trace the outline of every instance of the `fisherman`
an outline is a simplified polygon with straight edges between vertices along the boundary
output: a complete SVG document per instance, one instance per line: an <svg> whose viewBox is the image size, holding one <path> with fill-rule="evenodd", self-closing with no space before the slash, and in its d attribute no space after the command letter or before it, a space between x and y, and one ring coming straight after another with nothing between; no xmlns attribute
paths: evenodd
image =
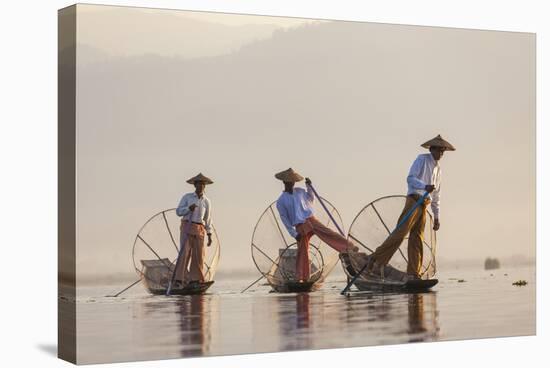
<svg viewBox="0 0 550 368"><path fill-rule="evenodd" d="M298 187L294 188L295 183L305 179L291 168L275 174L275 178L284 182L284 190L278 199L276 204L280 217L288 232L297 242L296 277L298 282L308 282L310 275L309 241L312 236L316 235L322 240L330 246L340 252L357 252L358 248L338 233L328 228L315 218L313 206L314 198L314 194L311 187L311 180L306 177L307 190Z"/></svg>
<svg viewBox="0 0 550 368"><path fill-rule="evenodd" d="M178 269L176 270L175 287L181 287L193 282L205 282L205 276L203 272L204 258L204 244L205 232L208 238L207 246L212 245L212 234L211 201L204 195L205 186L209 184L213 184L213 181L200 173L186 182L194 185L196 191L186 194L182 197L176 210L176 214L182 218L180 228L180 246L183 247L183 251ZM187 234L183 233L188 229ZM185 240L185 244L181 243Z"/></svg>
<svg viewBox="0 0 550 368"><path fill-rule="evenodd" d="M395 229L368 259L367 274L379 270L383 279L384 266L388 264L393 255L397 251L405 237L409 234L408 243L408 258L407 273L411 279L419 279L421 275L421 268L423 259L423 236L426 219L427 206L431 203L431 207L434 218L433 230L438 231L440 227L440 181L441 171L439 163L445 151L455 151L454 147L439 135L421 145L421 147L429 149L430 153L420 154L412 164L407 179L408 191L405 205L398 222L408 213L425 192L430 193L423 202L399 227Z"/></svg>

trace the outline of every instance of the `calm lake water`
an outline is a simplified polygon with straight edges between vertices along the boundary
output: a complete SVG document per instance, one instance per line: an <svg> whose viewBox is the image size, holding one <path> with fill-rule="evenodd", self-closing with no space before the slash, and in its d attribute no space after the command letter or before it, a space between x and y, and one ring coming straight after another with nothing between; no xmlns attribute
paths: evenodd
<svg viewBox="0 0 550 368"><path fill-rule="evenodd" d="M329 280L321 290L312 293L286 294L270 293L269 286L258 286L243 294L239 292L253 280L218 280L204 296L149 296L140 284L118 298L109 298L104 296L120 290L125 285L86 287L79 288L77 302L77 340L78 360L79 364L202 356L348 347L415 342L508 336L531 335L536 333L535 308L535 267L522 267L489 271L467 269L442 272L438 275L440 282L432 292L417 294L377 294L358 292L346 297L339 294L345 283L337 279ZM513 282L520 279L528 281L526 286L512 286Z"/></svg>

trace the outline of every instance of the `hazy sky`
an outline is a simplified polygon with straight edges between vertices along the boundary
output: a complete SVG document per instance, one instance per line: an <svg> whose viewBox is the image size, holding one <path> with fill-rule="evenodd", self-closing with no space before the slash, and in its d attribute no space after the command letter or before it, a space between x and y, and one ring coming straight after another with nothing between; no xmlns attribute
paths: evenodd
<svg viewBox="0 0 550 368"><path fill-rule="evenodd" d="M79 5L78 36L82 61L97 61L124 56L140 56L144 54L156 54L168 57L175 57L187 59L227 54L254 40L262 40L271 37L274 30L285 30L303 25L323 22L308 19L236 15L190 11L174 11L139 8Z"/></svg>
<svg viewBox="0 0 550 368"><path fill-rule="evenodd" d="M351 22L314 21L269 17L78 5L77 25L77 148L78 270L82 275L100 271L106 273L131 271L130 251L136 232L149 217L160 210L176 206L182 194L194 189L184 181L201 171L216 182L206 190L212 201L214 222L223 243L219 270L254 269L250 254L250 238L259 215L279 194L282 186L272 175L291 166L313 180L318 190L340 210L346 229L363 206L381 196L405 193L407 172L417 154L427 152L418 145L440 133L458 148L442 159L441 228L438 234L439 256L446 259L469 259L490 256L535 255L535 36L531 34L406 26Z"/></svg>

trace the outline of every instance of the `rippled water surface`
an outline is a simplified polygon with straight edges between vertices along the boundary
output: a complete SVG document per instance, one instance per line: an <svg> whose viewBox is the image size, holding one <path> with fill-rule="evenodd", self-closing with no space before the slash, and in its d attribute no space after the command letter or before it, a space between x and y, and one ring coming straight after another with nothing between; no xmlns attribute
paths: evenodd
<svg viewBox="0 0 550 368"><path fill-rule="evenodd" d="M218 280L206 295L165 297L148 295L140 284L119 298L109 298L104 296L118 290L125 285L86 287L78 289L77 306L77 346L79 363L90 363L281 351L286 350L332 348L429 341L535 334L535 270L532 266L514 269L487 271L458 270L438 275L440 282L431 292L418 294L387 294L353 293L348 297L338 294L345 285L343 281L333 280L326 283L321 290L312 293L286 294L270 293L269 286L259 286L243 294L239 293L252 280ZM513 281L524 279L529 283L525 286L512 286Z"/></svg>

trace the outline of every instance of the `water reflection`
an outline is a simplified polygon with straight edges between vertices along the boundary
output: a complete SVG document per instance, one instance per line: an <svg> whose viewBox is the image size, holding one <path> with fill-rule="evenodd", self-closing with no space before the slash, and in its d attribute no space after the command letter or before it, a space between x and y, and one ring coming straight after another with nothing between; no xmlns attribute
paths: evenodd
<svg viewBox="0 0 550 368"><path fill-rule="evenodd" d="M409 337L409 342L418 342L435 340L439 334L438 313L436 306L436 293L427 293L425 294L410 294L408 297L408 319L409 327L408 331Z"/></svg>
<svg viewBox="0 0 550 368"><path fill-rule="evenodd" d="M337 293L310 293L282 294L251 298L245 304L240 298L226 298L222 309L230 315L231 320L219 321L226 313L218 314L217 297L210 295L189 296L173 298L169 301L145 303L146 320L150 323L146 329L150 335L149 341L183 357L239 352L281 351L373 345L438 340L439 328L436 292L420 294L381 294L359 293L344 298ZM249 340L235 339L235 334L242 334L255 337Z"/></svg>
<svg viewBox="0 0 550 368"><path fill-rule="evenodd" d="M282 350L290 350L305 349L311 347L315 328L311 323L311 318L310 293L298 293L294 294L281 296L277 298L278 319L280 340L280 345ZM320 301L316 297L316 303Z"/></svg>
<svg viewBox="0 0 550 368"><path fill-rule="evenodd" d="M310 327L310 297L309 293L300 293L296 295L296 317L297 321L296 326L297 329L306 329Z"/></svg>
<svg viewBox="0 0 550 368"><path fill-rule="evenodd" d="M183 356L203 356L281 351L288 350L333 348L483 337L527 335L535 333L535 279L522 274L515 276L527 278L529 283L525 288L511 288L509 276L487 281L485 273L476 278L470 277L467 290L461 286L440 288L434 292L421 294L387 294L355 293L348 297L340 296L341 283L327 284L322 290L307 294L269 294L269 286L249 294L232 293L207 295L196 297L180 297L148 296L143 293L120 299L109 298L89 300L94 295L103 295L108 292L102 289L92 290L78 304L78 345L80 362L93 363L113 361L175 358ZM469 308L469 313L464 313L464 308Z"/></svg>
<svg viewBox="0 0 550 368"><path fill-rule="evenodd" d="M318 348L373 345L400 342L416 342L437 340L439 333L437 298L437 293L405 294L373 294L363 293L344 298L338 295L319 293L300 293L292 295L278 297L275 305L277 318L280 346L280 350L289 350ZM354 344L350 345L351 340Z"/></svg>
<svg viewBox="0 0 550 368"><path fill-rule="evenodd" d="M155 328L147 328L151 335L149 341L154 342L157 346L163 340L166 350L172 350L172 346L179 352L179 356L185 357L198 356L203 356L209 352L211 339L211 332L212 314L214 299L207 295L194 295L190 296L184 296L174 297L169 300L152 301L143 304L145 319L152 324L156 324ZM175 341L172 339L176 337Z"/></svg>
<svg viewBox="0 0 550 368"><path fill-rule="evenodd" d="M177 303L181 335L180 334L181 350L181 356L199 356L203 355L209 351L211 336L210 326L211 318L211 307L210 303L211 299L203 295L185 296Z"/></svg>

